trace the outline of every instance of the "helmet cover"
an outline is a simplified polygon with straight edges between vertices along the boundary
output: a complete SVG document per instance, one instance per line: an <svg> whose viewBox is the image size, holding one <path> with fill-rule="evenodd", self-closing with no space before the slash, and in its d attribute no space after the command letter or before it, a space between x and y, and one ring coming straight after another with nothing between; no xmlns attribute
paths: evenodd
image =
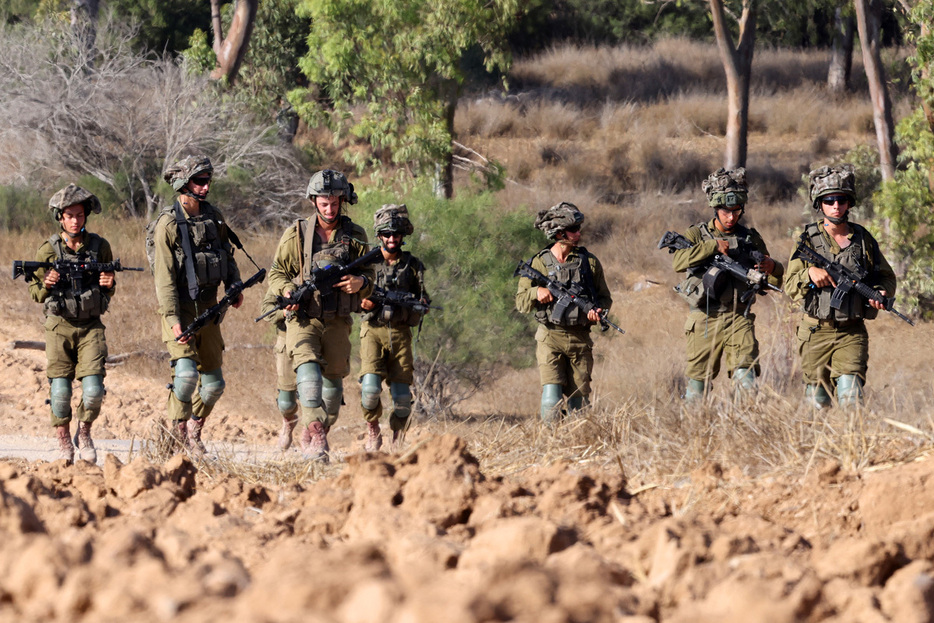
<svg viewBox="0 0 934 623"><path fill-rule="evenodd" d="M809 172L809 197L815 209L819 208L819 199L830 194L841 193L846 195L850 200L850 205L854 205L856 200L855 181L855 170L852 164L845 163L840 165L830 166L823 166Z"/></svg>
<svg viewBox="0 0 934 623"><path fill-rule="evenodd" d="M580 226L584 221L584 216L576 206L568 202L562 202L545 210L540 211L535 221L535 227L543 231L548 238L552 240L556 239L557 234L569 228L576 226Z"/></svg>
<svg viewBox="0 0 934 623"><path fill-rule="evenodd" d="M55 220L59 220L64 209L72 205L81 204L85 207L85 215L92 213L99 214L101 211L101 205L99 199L94 195L88 191L74 184L69 185L55 193L51 198L49 202L49 208L52 213Z"/></svg>
<svg viewBox="0 0 934 623"><path fill-rule="evenodd" d="M212 176L214 170L210 159L204 155L190 155L182 159L171 165L164 171L163 176L164 180L171 185L176 192L181 191L188 183L190 179L200 174L205 173Z"/></svg>
<svg viewBox="0 0 934 623"><path fill-rule="evenodd" d="M354 190L353 184L349 183L346 177L343 173L328 169L316 172L310 179L306 192L306 197L310 199L317 196L336 196L343 197L352 205L357 203L358 197Z"/></svg>
<svg viewBox="0 0 934 623"><path fill-rule="evenodd" d="M709 207L717 208L738 209L744 207L748 198L748 189L745 168L740 167L729 170L722 168L711 174L702 184L702 188L706 195Z"/></svg>
<svg viewBox="0 0 934 623"><path fill-rule="evenodd" d="M410 220L407 208L405 204L385 204L374 213L374 230L377 236L386 233L400 233L404 235L412 235L414 228Z"/></svg>

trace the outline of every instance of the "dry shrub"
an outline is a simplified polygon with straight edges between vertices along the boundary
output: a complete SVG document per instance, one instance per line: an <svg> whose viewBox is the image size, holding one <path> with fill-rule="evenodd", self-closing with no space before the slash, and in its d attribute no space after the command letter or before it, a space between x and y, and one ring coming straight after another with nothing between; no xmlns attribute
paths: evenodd
<svg viewBox="0 0 934 623"><path fill-rule="evenodd" d="M480 136L485 138L506 136L521 126L521 116L516 105L507 101L503 101L492 98L485 98L461 103L457 108L455 116L455 133L460 136Z"/></svg>
<svg viewBox="0 0 934 623"><path fill-rule="evenodd" d="M593 117L570 105L547 101L538 101L523 107L523 113L522 120L526 136L539 136L553 139L562 140L586 138L593 131L595 124Z"/></svg>
<svg viewBox="0 0 934 623"><path fill-rule="evenodd" d="M747 167L751 198L758 204L770 204L790 201L795 197L800 184L800 176L794 171L786 171L778 169L768 163L763 166L753 166Z"/></svg>
<svg viewBox="0 0 934 623"><path fill-rule="evenodd" d="M711 165L703 158L691 152L677 151L659 144L642 143L636 151L635 156L638 160L643 173L642 190L653 190L668 193L698 188L711 170Z"/></svg>

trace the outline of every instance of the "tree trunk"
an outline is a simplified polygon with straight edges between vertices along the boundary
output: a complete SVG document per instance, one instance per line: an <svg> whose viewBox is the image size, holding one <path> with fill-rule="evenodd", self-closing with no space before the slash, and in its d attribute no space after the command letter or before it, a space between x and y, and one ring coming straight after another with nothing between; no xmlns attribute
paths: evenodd
<svg viewBox="0 0 934 623"><path fill-rule="evenodd" d="M741 16L739 22L739 44L734 46L733 39L726 24L724 8L722 0L709 0L716 39L727 82L728 111L724 165L728 170L746 165L750 77L755 43L756 9L755 0L743 0Z"/></svg>
<svg viewBox="0 0 934 623"><path fill-rule="evenodd" d="M889 95L880 50L880 27L883 2L879 0L854 0L854 4L865 69L870 90L877 141L880 158L880 168L883 181L893 180L895 176L896 148L894 137L894 125Z"/></svg>
<svg viewBox="0 0 934 623"><path fill-rule="evenodd" d="M828 88L832 93L841 94L850 88L855 26L853 16L843 16L843 7L838 6L835 10L831 60L828 71Z"/></svg>
<svg viewBox="0 0 934 623"><path fill-rule="evenodd" d="M217 54L217 67L210 76L214 79L226 78L229 83L233 83L236 78L241 63L246 53L256 17L259 0L237 0L234 9L234 14L227 35L220 44ZM220 27L215 25L215 50L217 47L217 40L220 33ZM213 7L217 0L212 0L212 13Z"/></svg>
<svg viewBox="0 0 934 623"><path fill-rule="evenodd" d="M223 37L220 6L220 0L210 0L211 10L211 21L213 33L213 44L212 48L216 55L220 54Z"/></svg>
<svg viewBox="0 0 934 623"><path fill-rule="evenodd" d="M70 11L70 22L74 33L82 45L82 49L87 56L87 67L93 70L93 60L95 55L96 25L98 16L99 0L73 0Z"/></svg>
<svg viewBox="0 0 934 623"><path fill-rule="evenodd" d="M436 167L434 186L434 193L438 198L452 199L454 194L453 181L454 170L453 143L455 138L454 121L459 92L458 85L453 81L439 78L437 92L444 108L445 127L450 140L450 147Z"/></svg>

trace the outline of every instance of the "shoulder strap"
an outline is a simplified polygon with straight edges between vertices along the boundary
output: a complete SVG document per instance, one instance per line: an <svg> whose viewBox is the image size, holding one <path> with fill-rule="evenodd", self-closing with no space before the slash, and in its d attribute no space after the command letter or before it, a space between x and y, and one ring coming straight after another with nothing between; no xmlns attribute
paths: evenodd
<svg viewBox="0 0 934 623"><path fill-rule="evenodd" d="M179 202L177 200L174 205L174 216L178 229L184 257L184 263L189 296L192 300L196 300L199 292L194 264L194 258L190 236L189 225Z"/></svg>
<svg viewBox="0 0 934 623"><path fill-rule="evenodd" d="M63 250L61 245L62 243L60 234L54 234L49 238L48 242L53 249L55 253L57 259L63 259Z"/></svg>
<svg viewBox="0 0 934 623"><path fill-rule="evenodd" d="M296 234L296 238L298 250L299 266L298 277L303 280L305 279L304 270L304 257L305 251L303 240L307 234L307 220L300 218L295 220ZM311 235L315 235L313 231ZM310 249L309 251L309 258L310 256Z"/></svg>
<svg viewBox="0 0 934 623"><path fill-rule="evenodd" d="M597 301L597 297L595 281L590 263L590 258L593 257L585 247L578 247L578 252L582 259L580 271L584 284L592 303L596 305Z"/></svg>

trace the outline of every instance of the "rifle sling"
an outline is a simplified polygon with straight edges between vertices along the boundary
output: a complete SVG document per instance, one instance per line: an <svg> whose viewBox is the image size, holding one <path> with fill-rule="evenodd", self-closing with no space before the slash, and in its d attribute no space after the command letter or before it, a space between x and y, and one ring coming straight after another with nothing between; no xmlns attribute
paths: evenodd
<svg viewBox="0 0 934 623"><path fill-rule="evenodd" d="M175 219L181 240L189 296L193 301L197 300L199 291L194 264L194 257L192 249L189 227L188 223L180 203L177 200L174 205Z"/></svg>

